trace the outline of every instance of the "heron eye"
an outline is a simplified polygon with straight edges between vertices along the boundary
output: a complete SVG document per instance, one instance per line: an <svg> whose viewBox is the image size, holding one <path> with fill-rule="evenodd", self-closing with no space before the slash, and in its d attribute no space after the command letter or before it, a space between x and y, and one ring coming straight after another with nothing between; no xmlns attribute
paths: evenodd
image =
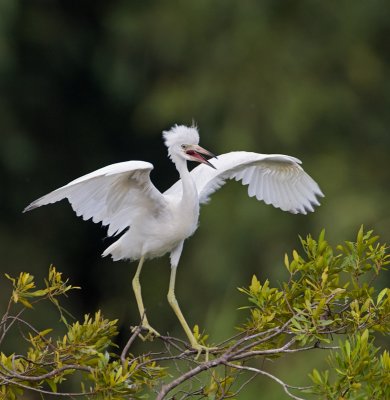
<svg viewBox="0 0 390 400"><path fill-rule="evenodd" d="M187 146L183 144L181 146L182 149L186 149Z"/></svg>

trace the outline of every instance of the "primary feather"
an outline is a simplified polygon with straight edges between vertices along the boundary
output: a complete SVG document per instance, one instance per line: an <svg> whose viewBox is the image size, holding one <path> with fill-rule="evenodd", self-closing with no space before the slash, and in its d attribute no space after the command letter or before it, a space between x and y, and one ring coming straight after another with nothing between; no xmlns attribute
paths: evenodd
<svg viewBox="0 0 390 400"><path fill-rule="evenodd" d="M241 151L223 154L214 159L210 160L216 169L212 169L203 164L198 166L191 171L191 176L195 183L198 192L200 204L207 203L214 192L224 185L228 179L234 179L248 186L248 195L264 202L284 211L305 214L309 211L314 211L313 206L320 205L316 197L324 197L318 185L303 169L300 165L301 161L294 157L276 154L268 155ZM167 196L181 196L182 186L180 180L163 194Z"/></svg>

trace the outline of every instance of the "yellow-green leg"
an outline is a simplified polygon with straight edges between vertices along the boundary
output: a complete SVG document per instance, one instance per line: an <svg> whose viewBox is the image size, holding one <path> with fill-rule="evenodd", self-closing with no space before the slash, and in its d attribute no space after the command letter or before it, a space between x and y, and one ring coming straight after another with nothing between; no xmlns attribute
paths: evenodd
<svg viewBox="0 0 390 400"><path fill-rule="evenodd" d="M168 301L180 322L190 342L192 348L198 351L197 358L202 352L206 352L206 358L208 358L208 353L210 349L209 347L199 344L196 339L184 317L178 304L175 294L175 287L176 273L177 267L172 265L171 271L169 289L167 297Z"/></svg>
<svg viewBox="0 0 390 400"><path fill-rule="evenodd" d="M148 334L159 337L160 335L155 329L151 327L146 316L145 309L143 303L141 291L141 287L139 279L142 268L144 261L143 255L140 260L134 277L132 283L133 289L135 296L137 304L141 319L141 324L144 329L148 330Z"/></svg>

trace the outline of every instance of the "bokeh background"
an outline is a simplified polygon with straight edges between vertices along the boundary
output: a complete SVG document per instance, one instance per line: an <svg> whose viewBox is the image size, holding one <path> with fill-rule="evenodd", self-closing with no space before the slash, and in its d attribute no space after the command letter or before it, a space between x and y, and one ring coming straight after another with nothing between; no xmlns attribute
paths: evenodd
<svg viewBox="0 0 390 400"><path fill-rule="evenodd" d="M194 237L185 244L177 279L177 295L189 322L207 329L213 343L235 334L235 326L246 319L246 312L237 308L247 303L236 287L247 286L253 274L276 285L288 276L283 264L284 253L299 247L298 235L317 234L325 227L329 241L353 240L361 223L379 233L384 241L390 241L389 185L390 111L390 4L386 1L264 1L198 0L165 2L120 0L102 1L0 0L0 166L1 170L0 223L1 273L17 274L27 270L42 280L52 262L81 289L64 302L76 318L100 308L107 317L119 319L122 329L119 341L126 339L128 325L139 322L130 284L136 265L99 258L103 250L111 243L100 226L77 219L66 201L25 214L20 211L33 200L79 176L111 163L135 159L150 161L156 166L151 177L158 188L165 191L178 177L167 155L160 133L174 124L199 124L202 145L217 154L235 150L291 154L303 160L305 168L320 185L326 196L317 212L306 216L290 215L249 198L240 183L230 183L214 195L210 204L201 209L200 227ZM169 276L169 261L166 257L146 263L142 277L144 299L153 326L159 331L185 337L166 301ZM310 360L291 357L287 362L277 364L278 372L292 384L306 384L308 365L316 359L312 353ZM280 387L260 377L239 398L252 399L261 391L265 399L286 399ZM44 328L59 321L53 309L35 314L35 322ZM3 310L10 292L6 278L2 278L0 298Z"/></svg>

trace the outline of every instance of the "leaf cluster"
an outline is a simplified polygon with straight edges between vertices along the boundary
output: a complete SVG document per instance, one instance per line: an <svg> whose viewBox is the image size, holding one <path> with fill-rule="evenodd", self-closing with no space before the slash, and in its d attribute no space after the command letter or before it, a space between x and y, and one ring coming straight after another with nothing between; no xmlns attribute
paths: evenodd
<svg viewBox="0 0 390 400"><path fill-rule="evenodd" d="M165 336L158 337L164 345L160 352L132 355L129 349L142 332L141 326L135 327L124 348L120 349L115 343L119 321L104 318L100 311L84 317L82 321L67 322L67 313L60 304L59 298L75 288L52 266L42 288L37 288L33 276L23 272L16 278L8 276L13 286L11 297L0 323L0 345L16 325L28 346L26 353L0 354L0 398L13 400L26 391L36 391L42 395L80 396L93 399L122 399L139 398L155 393L158 400L169 398L185 399L190 398L215 399L236 398L248 383L261 375L278 383L289 397L300 400L306 394L318 399L390 399L390 353L380 348L377 339L379 335L388 336L390 331L390 288L377 288L377 277L389 267L390 259L387 246L380 243L371 231L365 232L361 226L354 241L347 241L333 248L327 241L323 230L316 240L310 235L300 238L302 249L284 257L284 263L289 278L274 288L268 280L262 282L254 275L249 287L239 289L248 299L247 305L241 308L249 312L247 320L238 327L238 334L210 348L204 362L195 358L197 352L181 339ZM323 354L329 366L326 370L315 369L309 374L310 386L300 387L291 386L268 370L267 360L292 357L295 353L309 351ZM39 329L25 317L38 303L45 300L51 302L58 310L65 333L60 334L50 327ZM207 346L208 336L195 325L193 334L202 345ZM69 381L80 389L65 392Z"/></svg>
<svg viewBox="0 0 390 400"><path fill-rule="evenodd" d="M374 343L374 338L370 334L368 328L361 333L356 333L344 341L340 341L338 352L332 352L328 359L330 365L335 373L335 377L331 381L329 369L320 373L316 368L309 376L315 385L311 391L327 399L364 399L368 398L373 399L386 399L390 398L390 358L387 350L383 351L378 357L379 349Z"/></svg>
<svg viewBox="0 0 390 400"><path fill-rule="evenodd" d="M107 399L119 399L129 395L133 396L142 392L145 386L151 386L156 378L161 378L165 371L146 357L137 358L125 355L121 358L111 351L115 347L114 340L118 332L117 320L109 320L103 317L100 310L93 315L85 315L84 320L68 323L59 302L58 297L76 288L63 281L61 273L57 272L54 266L51 266L44 288L37 289L33 275L21 272L18 278L7 277L13 283L13 290L7 310L0 323L1 342L15 324L19 326L21 335L28 343L28 351L24 354L8 354L0 353L0 398L13 400L18 398L24 391L31 390L43 393L57 393L62 384L71 376L73 381L77 379L80 385L79 395L85 394L89 397ZM52 327L40 331L23 317L26 310L34 308L41 300L50 300L57 308L66 331L64 335L54 338ZM68 396L78 394L71 392Z"/></svg>
<svg viewBox="0 0 390 400"><path fill-rule="evenodd" d="M323 230L316 241L310 234L305 239L301 238L302 252L294 250L290 258L286 253L284 263L290 277L288 282L283 282L279 288L270 287L268 279L262 285L255 275L249 288L239 289L249 297L251 317L243 327L246 331L261 332L283 326L284 330L270 340L257 345L257 349L265 349L279 347L290 340L294 340L294 349L298 351L305 348L322 347L335 342L335 335L340 335L340 343L338 349L334 349L329 357L328 362L335 373L331 376L329 370L320 373L314 369L310 377L315 386L308 391L318 394L327 399L344 398L358 399L367 397L380 399L390 397L389 378L388 352L384 351L380 355L380 349L376 347L373 333L378 332L388 336L390 331L390 288L376 290L374 283L381 271L386 270L390 262L387 245L378 243L378 237L373 235L372 231L365 232L361 226L354 242L347 241L333 249L325 239L325 234Z"/></svg>

